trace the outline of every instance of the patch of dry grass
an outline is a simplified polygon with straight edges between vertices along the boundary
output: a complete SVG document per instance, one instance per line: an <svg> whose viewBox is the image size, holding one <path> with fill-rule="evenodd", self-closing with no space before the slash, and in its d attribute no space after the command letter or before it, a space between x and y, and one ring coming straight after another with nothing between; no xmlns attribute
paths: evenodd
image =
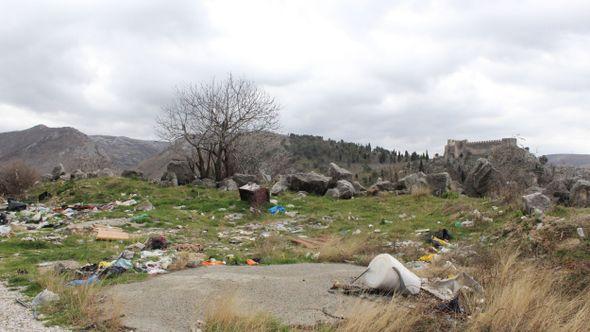
<svg viewBox="0 0 590 332"><path fill-rule="evenodd" d="M56 302L43 308L43 313L50 315L50 322L73 327L85 329L91 329L101 331L123 331L124 328L120 319L121 315L121 307L112 301L106 305L101 294L101 284L94 284L83 286L68 286L67 283L68 278L52 273L47 273L38 277L37 281L42 287L46 288L59 295L60 299Z"/></svg>
<svg viewBox="0 0 590 332"><path fill-rule="evenodd" d="M378 332L393 331L398 331L402 332L407 331L419 331L438 330L434 324L433 318L426 314L427 309L422 305L418 305L412 308L397 303L398 299L394 297L391 302L385 304L381 303L360 302L352 308L348 315L349 318L335 328L338 331L350 332L363 331L374 331Z"/></svg>
<svg viewBox="0 0 590 332"><path fill-rule="evenodd" d="M412 197L417 198L421 198L426 197L431 195L432 191L433 190L428 187L424 186L414 186L410 189L410 193Z"/></svg>
<svg viewBox="0 0 590 332"><path fill-rule="evenodd" d="M324 262L354 262L360 264L368 264L375 254L379 252L379 246L372 242L370 240L368 236L353 236L345 238L335 237L332 238L319 248L319 253L318 260Z"/></svg>
<svg viewBox="0 0 590 332"><path fill-rule="evenodd" d="M236 301L234 296L222 296L211 303L205 314L205 320L202 329L209 332L244 332L251 331L255 332L272 331L282 331L287 330L278 321L268 314L262 313L251 314L249 315L239 314L236 308Z"/></svg>
<svg viewBox="0 0 590 332"><path fill-rule="evenodd" d="M587 289L574 295L568 295L567 290L563 289L562 278L558 271L551 269L543 269L532 263L519 261L516 254L503 257L491 272L492 276L486 286L486 301L482 311L474 315L467 325L467 330L472 331L587 331L590 314L590 296Z"/></svg>

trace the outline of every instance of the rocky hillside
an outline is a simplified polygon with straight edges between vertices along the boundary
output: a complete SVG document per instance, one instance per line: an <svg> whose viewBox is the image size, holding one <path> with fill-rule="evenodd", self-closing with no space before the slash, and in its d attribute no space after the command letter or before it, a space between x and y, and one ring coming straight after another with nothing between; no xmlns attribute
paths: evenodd
<svg viewBox="0 0 590 332"><path fill-rule="evenodd" d="M551 154L547 156L549 164L560 166L568 166L577 167L590 168L590 154Z"/></svg>
<svg viewBox="0 0 590 332"><path fill-rule="evenodd" d="M71 127L51 128L43 125L39 125L28 129L19 131L0 133L0 164L4 164L14 160L21 160L42 173L48 173L55 165L62 163L69 172L76 169L91 170L108 167L117 170L134 167L142 161L158 153L166 148L167 144L162 142L138 140L125 137L99 136L89 136Z"/></svg>

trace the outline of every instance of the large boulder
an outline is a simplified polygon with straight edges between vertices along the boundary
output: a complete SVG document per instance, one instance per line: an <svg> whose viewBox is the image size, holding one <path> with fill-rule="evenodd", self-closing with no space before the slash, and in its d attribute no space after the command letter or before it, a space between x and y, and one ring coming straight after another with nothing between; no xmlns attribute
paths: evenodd
<svg viewBox="0 0 590 332"><path fill-rule="evenodd" d="M60 162L60 164L54 167L51 173L52 177L52 181L53 179L55 181L60 179L60 177L66 174L64 166Z"/></svg>
<svg viewBox="0 0 590 332"><path fill-rule="evenodd" d="M237 173L232 176L233 181L235 181L239 188L249 183L258 183L256 175L248 174Z"/></svg>
<svg viewBox="0 0 590 332"><path fill-rule="evenodd" d="M475 165L468 174L465 180L464 186L464 190L467 195L477 197L481 197L487 194L490 190L492 182L493 175L495 171L492 165L486 158L481 158L477 160Z"/></svg>
<svg viewBox="0 0 590 332"><path fill-rule="evenodd" d="M397 189L402 190L407 190L411 191L418 190L423 188L427 188L429 187L425 173L419 172L406 176L399 181L397 185Z"/></svg>
<svg viewBox="0 0 590 332"><path fill-rule="evenodd" d="M137 170L125 170L121 172L121 177L135 179L143 179L144 177L144 176L142 172Z"/></svg>
<svg viewBox="0 0 590 332"><path fill-rule="evenodd" d="M353 197L355 193L355 189L353 184L350 182L346 180L338 180L337 183L336 189L338 190L340 199L349 199Z"/></svg>
<svg viewBox="0 0 590 332"><path fill-rule="evenodd" d="M383 191L392 191L396 190L396 186L395 184L391 182L386 180L381 180L383 179L379 178L376 183L371 186L372 190Z"/></svg>
<svg viewBox="0 0 590 332"><path fill-rule="evenodd" d="M218 189L222 190L223 191L233 191L238 190L239 187L237 183L231 178L226 178L218 183Z"/></svg>
<svg viewBox="0 0 590 332"><path fill-rule="evenodd" d="M175 187L179 185L178 179L176 173L174 172L166 171L161 178L161 184L164 186Z"/></svg>
<svg viewBox="0 0 590 332"><path fill-rule="evenodd" d="M572 206L579 207L590 207L590 181L584 180L578 180L571 189L570 194L570 202Z"/></svg>
<svg viewBox="0 0 590 332"><path fill-rule="evenodd" d="M192 183L196 177L193 171L189 165L188 162L179 160L172 160L167 164L166 171L168 172L175 173L179 185L186 185Z"/></svg>
<svg viewBox="0 0 590 332"><path fill-rule="evenodd" d="M352 183L346 180L338 180L335 187L327 190L325 196L327 196L338 199L348 199L352 198L355 194L355 189Z"/></svg>
<svg viewBox="0 0 590 332"><path fill-rule="evenodd" d="M279 180L273 185L270 191L271 195L278 195L282 193L287 190L288 190L289 186L289 184L287 180L287 177L281 175L280 177L279 175Z"/></svg>
<svg viewBox="0 0 590 332"><path fill-rule="evenodd" d="M569 203L570 199L570 190L568 187L567 181L563 179L555 179L549 183L545 187L545 191L548 196L557 203L565 205Z"/></svg>
<svg viewBox="0 0 590 332"><path fill-rule="evenodd" d="M523 203L523 207L524 211L528 214L533 214L537 211L543 213L548 210L551 206L551 199L545 195L539 192L536 192L522 197Z"/></svg>
<svg viewBox="0 0 590 332"><path fill-rule="evenodd" d="M425 177L427 182L432 191L432 194L439 197L451 190L451 186L452 180L448 172L442 172L440 173L429 174Z"/></svg>
<svg viewBox="0 0 590 332"><path fill-rule="evenodd" d="M330 163L328 172L328 176L332 178L331 180L334 185L339 180L345 180L349 182L352 182L353 178L353 174L349 171L341 167L334 163Z"/></svg>
<svg viewBox="0 0 590 332"><path fill-rule="evenodd" d="M330 180L330 178L320 174L313 172L307 173L299 173L291 174L287 176L287 181L289 185L289 189L293 191L304 191L309 193L313 193L319 195L324 195L327 191Z"/></svg>

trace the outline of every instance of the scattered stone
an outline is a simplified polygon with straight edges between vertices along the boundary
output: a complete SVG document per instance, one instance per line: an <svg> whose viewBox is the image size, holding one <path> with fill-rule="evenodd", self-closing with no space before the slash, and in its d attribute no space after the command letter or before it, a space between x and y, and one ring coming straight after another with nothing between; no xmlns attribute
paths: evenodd
<svg viewBox="0 0 590 332"><path fill-rule="evenodd" d="M331 177L331 182L334 186L336 184L338 180L345 180L349 182L352 182L353 178L353 174L349 171L341 167L334 163L330 163L328 172L328 176Z"/></svg>
<svg viewBox="0 0 590 332"><path fill-rule="evenodd" d="M220 190L227 191L235 191L239 189L239 187L237 183L231 178L227 178L219 182L218 187Z"/></svg>
<svg viewBox="0 0 590 332"><path fill-rule="evenodd" d="M397 185L395 189L412 191L419 190L423 188L429 188L425 173L419 172L417 173L411 174L401 179Z"/></svg>
<svg viewBox="0 0 590 332"><path fill-rule="evenodd" d="M330 178L314 172L307 173L299 173L291 174L287 176L287 181L289 185L289 189L293 191L303 191L319 195L324 195L328 189Z"/></svg>
<svg viewBox="0 0 590 332"><path fill-rule="evenodd" d="M234 180L238 187L241 187L249 183L257 183L257 179L256 175L248 174L237 173L232 176L233 182Z"/></svg>
<svg viewBox="0 0 590 332"><path fill-rule="evenodd" d="M173 160L168 163L166 170L169 173L174 173L176 176L178 185L186 185L192 183L196 178L194 173L187 162L178 160Z"/></svg>
<svg viewBox="0 0 590 332"><path fill-rule="evenodd" d="M121 174L121 176L125 178L138 179L142 179L144 178L144 174L140 171L136 170L124 170Z"/></svg>
<svg viewBox="0 0 590 332"><path fill-rule="evenodd" d="M481 197L488 193L491 185L493 175L495 171L492 165L488 160L484 158L478 159L476 164L467 176L464 185L464 189L466 194L470 196Z"/></svg>
<svg viewBox="0 0 590 332"><path fill-rule="evenodd" d="M590 181L584 180L578 180L571 189L570 194L570 202L572 206L579 207L590 207Z"/></svg>
<svg viewBox="0 0 590 332"><path fill-rule="evenodd" d="M349 199L353 197L355 193L355 189L353 185L353 184L346 180L338 180L337 183L336 189L338 190L338 194L339 194L338 198L343 199Z"/></svg>
<svg viewBox="0 0 590 332"><path fill-rule="evenodd" d="M288 186L287 177L281 175L280 177L279 175L279 180L273 185L270 191L271 195L278 195L284 192L288 189Z"/></svg>
<svg viewBox="0 0 590 332"><path fill-rule="evenodd" d="M178 186L179 182L176 173L168 171L167 171L162 175L161 179L161 183L163 186L174 187Z"/></svg>
<svg viewBox="0 0 590 332"><path fill-rule="evenodd" d="M432 195L440 197L446 193L451 190L451 185L452 181L449 173L445 172L440 172L442 173L429 174L426 176L426 180L429 186L432 190Z"/></svg>
<svg viewBox="0 0 590 332"><path fill-rule="evenodd" d="M60 179L60 177L66 174L64 166L60 162L60 164L53 168L52 173L51 171L52 180L55 181Z"/></svg>
<svg viewBox="0 0 590 332"><path fill-rule="evenodd" d="M548 210L551 206L551 202L550 198L539 192L523 196L522 195L523 204L523 208L526 213L530 215L534 214L536 210L540 211L543 213Z"/></svg>
<svg viewBox="0 0 590 332"><path fill-rule="evenodd" d="M378 179L376 183L370 188L370 191L374 192L385 191L393 191L396 189L396 185L393 183L389 181Z"/></svg>

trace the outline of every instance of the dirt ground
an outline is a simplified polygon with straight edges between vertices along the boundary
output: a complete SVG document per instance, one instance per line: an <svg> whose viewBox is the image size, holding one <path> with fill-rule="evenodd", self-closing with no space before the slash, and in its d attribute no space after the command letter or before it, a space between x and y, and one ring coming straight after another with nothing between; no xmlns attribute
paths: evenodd
<svg viewBox="0 0 590 332"><path fill-rule="evenodd" d="M318 321L329 322L333 320L322 312L323 309L330 314L342 315L347 307L355 303L358 299L328 292L333 280L346 280L363 272L365 267L343 264L294 264L290 265L256 266L224 266L202 267L163 275L141 282L114 286L107 291L107 295L113 298L122 311L124 325L142 331L189 331L195 327L198 320L203 320L205 312L220 297L233 296L236 301L236 309L238 313L251 314L261 312L269 313L286 324L313 324Z"/></svg>

